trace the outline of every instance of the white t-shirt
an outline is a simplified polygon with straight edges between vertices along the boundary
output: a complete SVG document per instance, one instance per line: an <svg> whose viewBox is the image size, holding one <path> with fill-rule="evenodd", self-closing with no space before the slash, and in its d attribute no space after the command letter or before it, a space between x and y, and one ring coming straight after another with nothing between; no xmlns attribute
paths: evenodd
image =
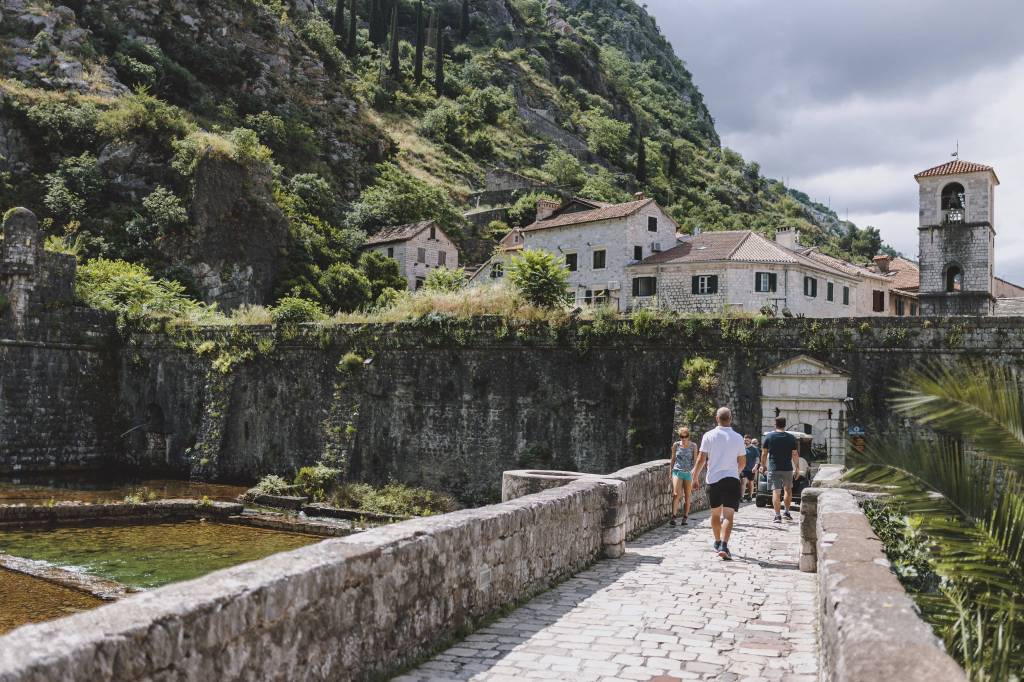
<svg viewBox="0 0 1024 682"><path fill-rule="evenodd" d="M730 427L719 426L704 434L701 441L700 452L707 453L708 458L706 482L710 484L725 478L739 478L737 457L745 457L746 450L742 436Z"/></svg>

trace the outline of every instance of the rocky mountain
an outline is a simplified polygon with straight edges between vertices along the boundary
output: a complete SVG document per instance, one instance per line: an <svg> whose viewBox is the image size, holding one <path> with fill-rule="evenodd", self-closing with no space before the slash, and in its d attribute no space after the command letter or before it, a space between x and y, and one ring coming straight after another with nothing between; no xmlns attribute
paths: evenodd
<svg viewBox="0 0 1024 682"><path fill-rule="evenodd" d="M359 261L357 249L365 235L390 224L433 217L458 235L470 260L481 260L506 224L466 223L461 213L479 204L487 170L500 167L529 176L548 191L573 192L613 202L644 190L666 205L685 230L800 227L808 239L839 255L869 258L878 247L877 233L860 231L842 243L843 232L856 227L832 225L811 206L720 143L710 114L691 76L648 14L632 0L220 0L0 0L0 205L26 205L41 215L58 248L75 251L80 259L107 257L143 263L156 275L179 280L197 297L231 308L243 303L269 303L284 293L296 293L334 309L352 309L370 301L373 264ZM500 213L512 224L530 219L530 196Z"/></svg>

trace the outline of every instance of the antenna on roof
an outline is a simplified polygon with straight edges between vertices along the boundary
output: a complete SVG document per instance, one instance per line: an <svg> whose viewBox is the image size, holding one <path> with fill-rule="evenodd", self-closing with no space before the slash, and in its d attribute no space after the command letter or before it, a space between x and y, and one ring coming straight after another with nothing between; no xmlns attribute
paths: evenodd
<svg viewBox="0 0 1024 682"><path fill-rule="evenodd" d="M959 143L957 138L956 143L956 149L951 155L952 157L957 158L959 157Z"/></svg>

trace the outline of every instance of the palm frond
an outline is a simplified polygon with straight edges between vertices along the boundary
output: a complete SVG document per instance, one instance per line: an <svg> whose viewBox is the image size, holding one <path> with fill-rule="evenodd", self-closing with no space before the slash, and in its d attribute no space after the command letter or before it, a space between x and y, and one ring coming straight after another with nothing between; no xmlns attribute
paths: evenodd
<svg viewBox="0 0 1024 682"><path fill-rule="evenodd" d="M984 457L1012 467L1024 474L1024 406L1017 374L1012 368L994 365L961 364L955 368L939 363L922 370L908 372L905 376L906 388L897 389L891 404L896 411L922 424L944 432L956 434L968 440Z"/></svg>

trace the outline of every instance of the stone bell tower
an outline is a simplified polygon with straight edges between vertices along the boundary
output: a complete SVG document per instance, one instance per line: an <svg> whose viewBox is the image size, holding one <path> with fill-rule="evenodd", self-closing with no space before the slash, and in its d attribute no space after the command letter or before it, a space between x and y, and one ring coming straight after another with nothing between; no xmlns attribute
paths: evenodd
<svg viewBox="0 0 1024 682"><path fill-rule="evenodd" d="M922 315L946 316L959 315L983 316L994 314L994 190L999 181L992 167L958 159L915 174L919 187L920 213L919 238L920 278L919 297Z"/></svg>

